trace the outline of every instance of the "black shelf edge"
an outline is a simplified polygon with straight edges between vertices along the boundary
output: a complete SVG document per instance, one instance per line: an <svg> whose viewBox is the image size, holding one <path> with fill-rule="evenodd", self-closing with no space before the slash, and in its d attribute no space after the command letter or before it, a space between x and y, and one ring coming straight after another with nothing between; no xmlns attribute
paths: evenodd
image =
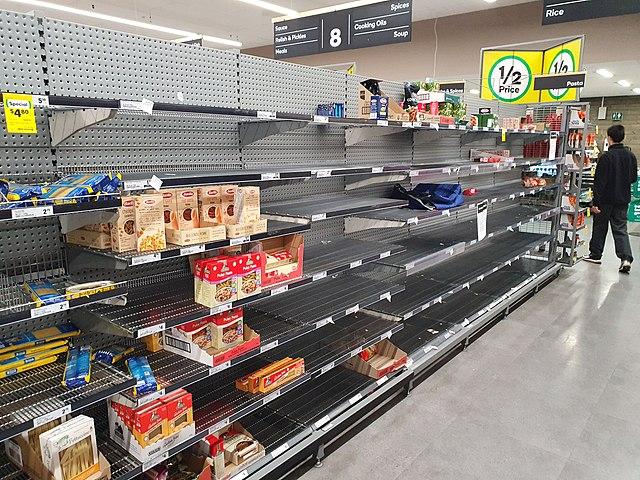
<svg viewBox="0 0 640 480"><path fill-rule="evenodd" d="M108 195L106 194L98 200L85 202L54 205L39 204L27 207L0 209L0 222L5 221L40 218L63 215L70 215L76 213L84 213L92 211L108 210L115 209L121 206L121 200L120 195Z"/></svg>

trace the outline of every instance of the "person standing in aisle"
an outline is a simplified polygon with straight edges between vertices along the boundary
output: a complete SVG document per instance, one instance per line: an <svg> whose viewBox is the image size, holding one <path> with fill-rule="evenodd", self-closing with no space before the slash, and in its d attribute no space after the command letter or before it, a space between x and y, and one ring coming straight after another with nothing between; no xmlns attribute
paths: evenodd
<svg viewBox="0 0 640 480"><path fill-rule="evenodd" d="M627 213L629 204L631 200L631 185L637 181L638 166L636 157L629 148L624 146L625 130L621 124L610 126L607 132L609 148L598 160L595 174L593 192L593 205L591 210L594 215L592 236L589 246L590 254L583 259L588 262L600 264L605 244L609 223L614 237L616 254L621 260L619 271L623 273L629 273L633 259L627 228Z"/></svg>

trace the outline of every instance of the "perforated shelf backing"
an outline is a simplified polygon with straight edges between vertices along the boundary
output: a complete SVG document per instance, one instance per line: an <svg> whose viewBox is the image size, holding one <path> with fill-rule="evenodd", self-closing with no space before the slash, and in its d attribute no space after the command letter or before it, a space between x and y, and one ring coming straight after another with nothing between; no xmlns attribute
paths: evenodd
<svg viewBox="0 0 640 480"><path fill-rule="evenodd" d="M224 51L193 45L182 44L44 18L43 23L45 50L49 76L49 86L51 95L85 96L95 98L118 98L136 100L144 98L157 102L169 102L230 107L238 107L237 76L237 53L233 51Z"/></svg>

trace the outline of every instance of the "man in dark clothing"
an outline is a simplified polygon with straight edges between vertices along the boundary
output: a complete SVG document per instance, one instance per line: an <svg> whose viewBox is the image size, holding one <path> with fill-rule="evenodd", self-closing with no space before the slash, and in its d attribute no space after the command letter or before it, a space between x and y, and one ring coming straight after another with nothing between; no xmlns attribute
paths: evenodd
<svg viewBox="0 0 640 480"><path fill-rule="evenodd" d="M623 125L612 125L607 131L609 148L598 160L595 175L593 191L593 206L591 210L594 215L592 237L590 243L590 254L584 258L588 262L600 264L609 224L614 238L616 254L621 260L620 272L629 274L633 258L627 228L627 212L631 197L631 185L637 181L637 160L634 154L622 144L625 136L625 131Z"/></svg>

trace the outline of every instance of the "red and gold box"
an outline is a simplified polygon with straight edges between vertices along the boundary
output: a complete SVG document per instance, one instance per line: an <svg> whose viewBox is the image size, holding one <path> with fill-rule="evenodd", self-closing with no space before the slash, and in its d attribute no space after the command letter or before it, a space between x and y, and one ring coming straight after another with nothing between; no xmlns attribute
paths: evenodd
<svg viewBox="0 0 640 480"><path fill-rule="evenodd" d="M273 363L246 376L236 380L236 388L253 394L258 393L268 393L304 374L304 359L287 357L279 361Z"/></svg>
<svg viewBox="0 0 640 480"><path fill-rule="evenodd" d="M262 289L262 266L264 262L265 253L261 252L243 254L237 257L236 274L238 298L241 299L260 293Z"/></svg>
<svg viewBox="0 0 640 480"><path fill-rule="evenodd" d="M183 389L179 389L159 399L166 406L166 415L168 431L168 436L193 423L193 417L192 394Z"/></svg>

